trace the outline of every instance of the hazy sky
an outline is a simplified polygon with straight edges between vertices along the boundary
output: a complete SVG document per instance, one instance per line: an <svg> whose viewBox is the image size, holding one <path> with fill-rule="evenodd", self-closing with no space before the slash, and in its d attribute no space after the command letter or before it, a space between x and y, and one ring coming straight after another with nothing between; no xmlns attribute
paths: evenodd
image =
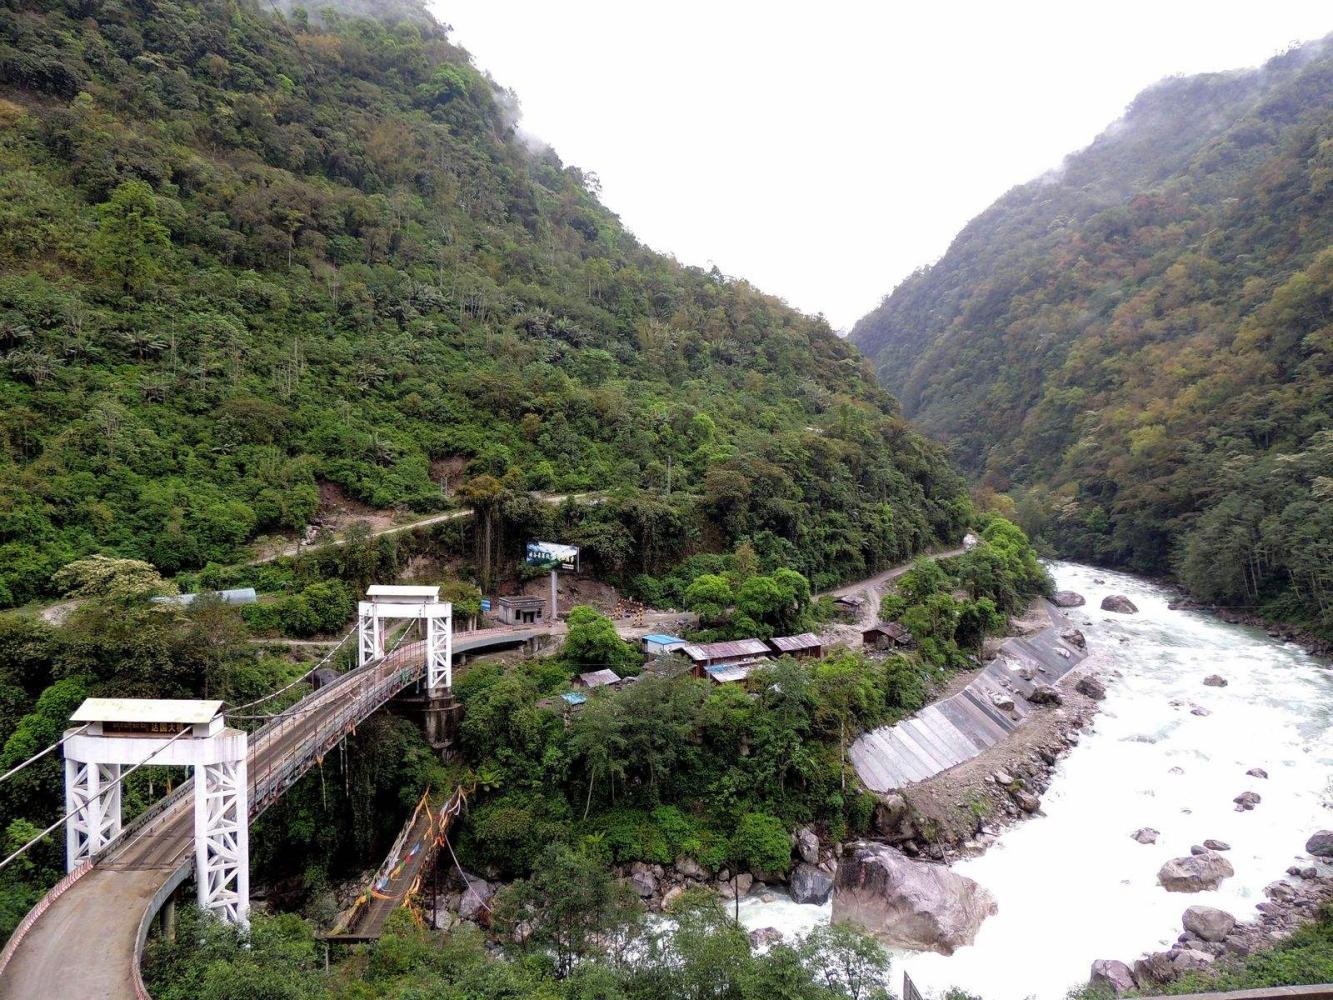
<svg viewBox="0 0 1333 1000"><path fill-rule="evenodd" d="M1052 168L1118 117L1137 92L1163 76L1257 65L1292 42L1333 32L1333 10L1326 1L1264 0L979 3L755 2L680 0L650 4L613 0L432 0L432 8L485 70L519 94L526 128L551 144L566 162L600 174L603 199L644 242L679 259L742 276L806 312L823 312L836 328L847 328L913 269L940 257L959 228L1009 188Z"/></svg>

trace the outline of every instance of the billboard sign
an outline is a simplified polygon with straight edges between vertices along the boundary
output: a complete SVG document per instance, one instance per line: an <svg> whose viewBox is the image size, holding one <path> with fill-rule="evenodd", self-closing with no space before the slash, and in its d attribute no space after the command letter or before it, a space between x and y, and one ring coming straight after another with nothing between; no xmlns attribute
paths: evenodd
<svg viewBox="0 0 1333 1000"><path fill-rule="evenodd" d="M545 569L568 571L578 571L579 547L539 541L528 542L526 549L526 563L530 566Z"/></svg>

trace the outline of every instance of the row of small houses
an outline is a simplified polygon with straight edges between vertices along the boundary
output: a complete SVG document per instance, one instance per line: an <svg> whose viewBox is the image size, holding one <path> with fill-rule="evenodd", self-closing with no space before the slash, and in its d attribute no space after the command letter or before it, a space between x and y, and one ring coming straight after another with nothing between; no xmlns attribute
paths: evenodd
<svg viewBox="0 0 1333 1000"><path fill-rule="evenodd" d="M822 641L812 632L766 640L750 639L694 644L678 637L662 634L646 634L640 641L642 651L649 656L680 656L689 662L689 671L698 677L711 679L718 684L744 681L756 667L783 656L801 659L820 659L824 653ZM863 643L866 647L880 650L911 646L912 640L910 632L897 623L882 623L862 632ZM609 668L581 674L576 683L577 689L560 696L571 706L585 703L588 690L621 684L626 681Z"/></svg>

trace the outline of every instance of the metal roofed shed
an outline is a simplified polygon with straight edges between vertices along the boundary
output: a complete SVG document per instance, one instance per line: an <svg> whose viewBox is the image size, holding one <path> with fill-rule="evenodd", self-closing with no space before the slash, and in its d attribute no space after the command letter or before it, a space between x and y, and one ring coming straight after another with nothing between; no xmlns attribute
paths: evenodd
<svg viewBox="0 0 1333 1000"><path fill-rule="evenodd" d="M687 644L683 638L659 633L652 633L644 636L640 640L642 651L649 656L666 654L682 648Z"/></svg>
<svg viewBox="0 0 1333 1000"><path fill-rule="evenodd" d="M807 632L796 635L772 638L769 642L769 646L779 655L788 655L797 658L819 658L823 656L822 642L816 634Z"/></svg>
<svg viewBox="0 0 1333 1000"><path fill-rule="evenodd" d="M622 678L609 668L596 671L579 674L578 682L583 686L589 689L617 685L621 682Z"/></svg>
<svg viewBox="0 0 1333 1000"><path fill-rule="evenodd" d="M174 604L188 607L201 597L210 597L215 598L224 604L238 606L257 603L258 599L256 589L252 587L245 587L232 589L173 595L158 596L152 598L152 603L165 604Z"/></svg>
<svg viewBox="0 0 1333 1000"><path fill-rule="evenodd" d="M718 683L730 683L741 682L747 679L755 667L759 666L762 661L751 661L706 667L703 671L707 677Z"/></svg>
<svg viewBox="0 0 1333 1000"><path fill-rule="evenodd" d="M73 723L87 724L88 735L151 736L174 735L186 729L193 729L193 736L204 737L214 735L222 729L224 720L221 714L222 702L213 700L90 698L84 701L70 718Z"/></svg>
<svg viewBox="0 0 1333 1000"><path fill-rule="evenodd" d="M896 646L910 646L913 642L913 637L910 631L900 624L895 622L879 624L862 632L863 645L880 650Z"/></svg>
<svg viewBox="0 0 1333 1000"><path fill-rule="evenodd" d="M737 662L758 657L765 658L771 655L771 651L765 642L757 639L747 639L704 644L692 644L681 647L680 651L697 665L707 666L728 662Z"/></svg>

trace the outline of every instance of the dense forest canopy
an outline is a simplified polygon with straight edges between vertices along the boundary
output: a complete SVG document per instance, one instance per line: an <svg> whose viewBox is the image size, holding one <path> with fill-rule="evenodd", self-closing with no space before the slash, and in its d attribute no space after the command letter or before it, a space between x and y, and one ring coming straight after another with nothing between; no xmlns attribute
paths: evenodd
<svg viewBox="0 0 1333 1000"><path fill-rule="evenodd" d="M595 566L658 573L685 556L750 540L770 565L789 564L820 586L888 563L961 531L969 501L939 450L911 430L863 360L825 325L722 273L684 266L643 246L597 201L595 177L521 141L515 96L496 85L418 4L380 5L380 19L245 1L5 0L0 18L0 607L52 594L52 575L69 560L95 552L147 560L167 574L235 560L257 535L297 533L315 514L322 484L375 508L430 512L455 502L452 486L480 505L520 491L620 491L585 543ZM648 554L628 567L631 547Z"/></svg>
<svg viewBox="0 0 1333 1000"><path fill-rule="evenodd" d="M940 262L911 276L855 327L851 338L874 359L883 382L930 434L949 441L958 462L992 488L1014 492L1022 521L1067 554L1154 572L1173 570L1203 599L1252 606L1333 629L1333 306L1333 47L1329 39L1285 52L1257 70L1168 79L1140 94L1120 121L1050 175L1012 190L965 228Z"/></svg>

